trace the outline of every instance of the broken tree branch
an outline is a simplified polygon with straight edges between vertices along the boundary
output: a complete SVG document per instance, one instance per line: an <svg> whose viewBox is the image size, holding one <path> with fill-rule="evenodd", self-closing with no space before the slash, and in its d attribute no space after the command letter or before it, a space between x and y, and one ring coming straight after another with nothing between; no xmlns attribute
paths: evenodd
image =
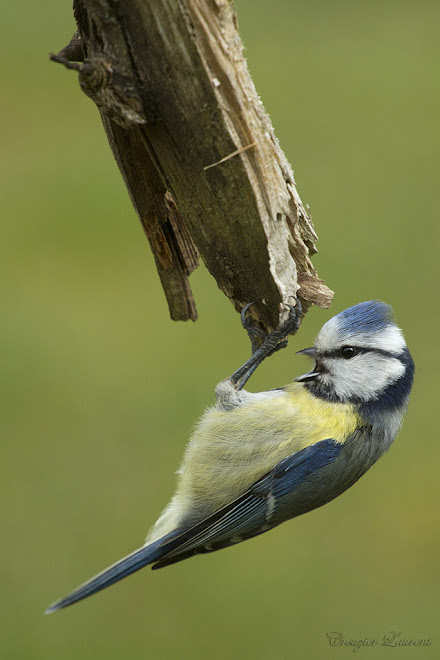
<svg viewBox="0 0 440 660"><path fill-rule="evenodd" d="M98 104L109 142L151 246L173 319L196 319L196 310L188 280L199 253L221 290L230 298L237 310L253 300L251 313L267 331L278 325L283 303L292 303L298 292L305 310L312 304L330 307L332 293L318 277L311 261L317 238L311 221L296 190L293 172L281 149L251 79L243 55L231 0L75 0L74 7L78 30L71 43L55 57L78 62L80 88Z"/></svg>

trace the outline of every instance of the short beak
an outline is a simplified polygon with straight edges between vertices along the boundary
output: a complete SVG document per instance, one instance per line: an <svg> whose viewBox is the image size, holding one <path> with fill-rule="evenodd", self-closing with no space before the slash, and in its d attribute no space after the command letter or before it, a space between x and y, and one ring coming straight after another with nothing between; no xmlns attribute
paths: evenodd
<svg viewBox="0 0 440 660"><path fill-rule="evenodd" d="M313 371L302 375L294 379L295 382L308 382L314 380L321 374L317 371ZM300 355L305 355L312 358L317 359L317 352L315 347L311 347L299 351L295 354ZM316 370L316 364L315 367Z"/></svg>
<svg viewBox="0 0 440 660"><path fill-rule="evenodd" d="M317 352L315 347L309 347L311 348L306 348L296 352L297 355L305 355L311 357L315 359L317 358Z"/></svg>

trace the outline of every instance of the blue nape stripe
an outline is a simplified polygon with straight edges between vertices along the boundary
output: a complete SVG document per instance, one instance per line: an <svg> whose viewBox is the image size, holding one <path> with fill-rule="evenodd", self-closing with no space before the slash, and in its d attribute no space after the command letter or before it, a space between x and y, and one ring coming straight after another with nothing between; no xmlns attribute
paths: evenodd
<svg viewBox="0 0 440 660"><path fill-rule="evenodd" d="M406 349L397 357L406 367L403 375L396 381L387 387L377 399L359 404L359 411L364 418L374 423L376 415L382 412L390 412L406 406L413 382L415 369L414 362L408 349Z"/></svg>

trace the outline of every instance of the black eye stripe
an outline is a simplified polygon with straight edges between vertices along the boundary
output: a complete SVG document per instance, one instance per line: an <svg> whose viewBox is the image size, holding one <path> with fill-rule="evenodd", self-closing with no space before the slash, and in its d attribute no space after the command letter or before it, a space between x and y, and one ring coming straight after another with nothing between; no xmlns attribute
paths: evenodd
<svg viewBox="0 0 440 660"><path fill-rule="evenodd" d="M331 351L327 351L320 353L320 357L335 358L349 359L353 357L358 354L368 352L371 350L358 347L346 345L338 349L335 349Z"/></svg>
<svg viewBox="0 0 440 660"><path fill-rule="evenodd" d="M395 358L401 360L401 356L395 353L390 352L382 349L376 348L365 347L353 346L356 352L350 357L354 357L354 355L366 353L374 353L382 355L388 357ZM330 351L319 352L319 357L330 358L338 358L347 359L342 352L344 349L350 347L347 345L339 349L335 349Z"/></svg>

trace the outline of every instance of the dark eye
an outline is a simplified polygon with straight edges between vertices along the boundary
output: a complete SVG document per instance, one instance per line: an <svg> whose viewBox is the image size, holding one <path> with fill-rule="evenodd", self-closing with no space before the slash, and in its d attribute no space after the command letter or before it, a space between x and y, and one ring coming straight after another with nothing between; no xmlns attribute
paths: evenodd
<svg viewBox="0 0 440 660"><path fill-rule="evenodd" d="M358 352L358 351L355 347L349 346L343 346L341 350L341 356L345 359L349 359L355 356Z"/></svg>

